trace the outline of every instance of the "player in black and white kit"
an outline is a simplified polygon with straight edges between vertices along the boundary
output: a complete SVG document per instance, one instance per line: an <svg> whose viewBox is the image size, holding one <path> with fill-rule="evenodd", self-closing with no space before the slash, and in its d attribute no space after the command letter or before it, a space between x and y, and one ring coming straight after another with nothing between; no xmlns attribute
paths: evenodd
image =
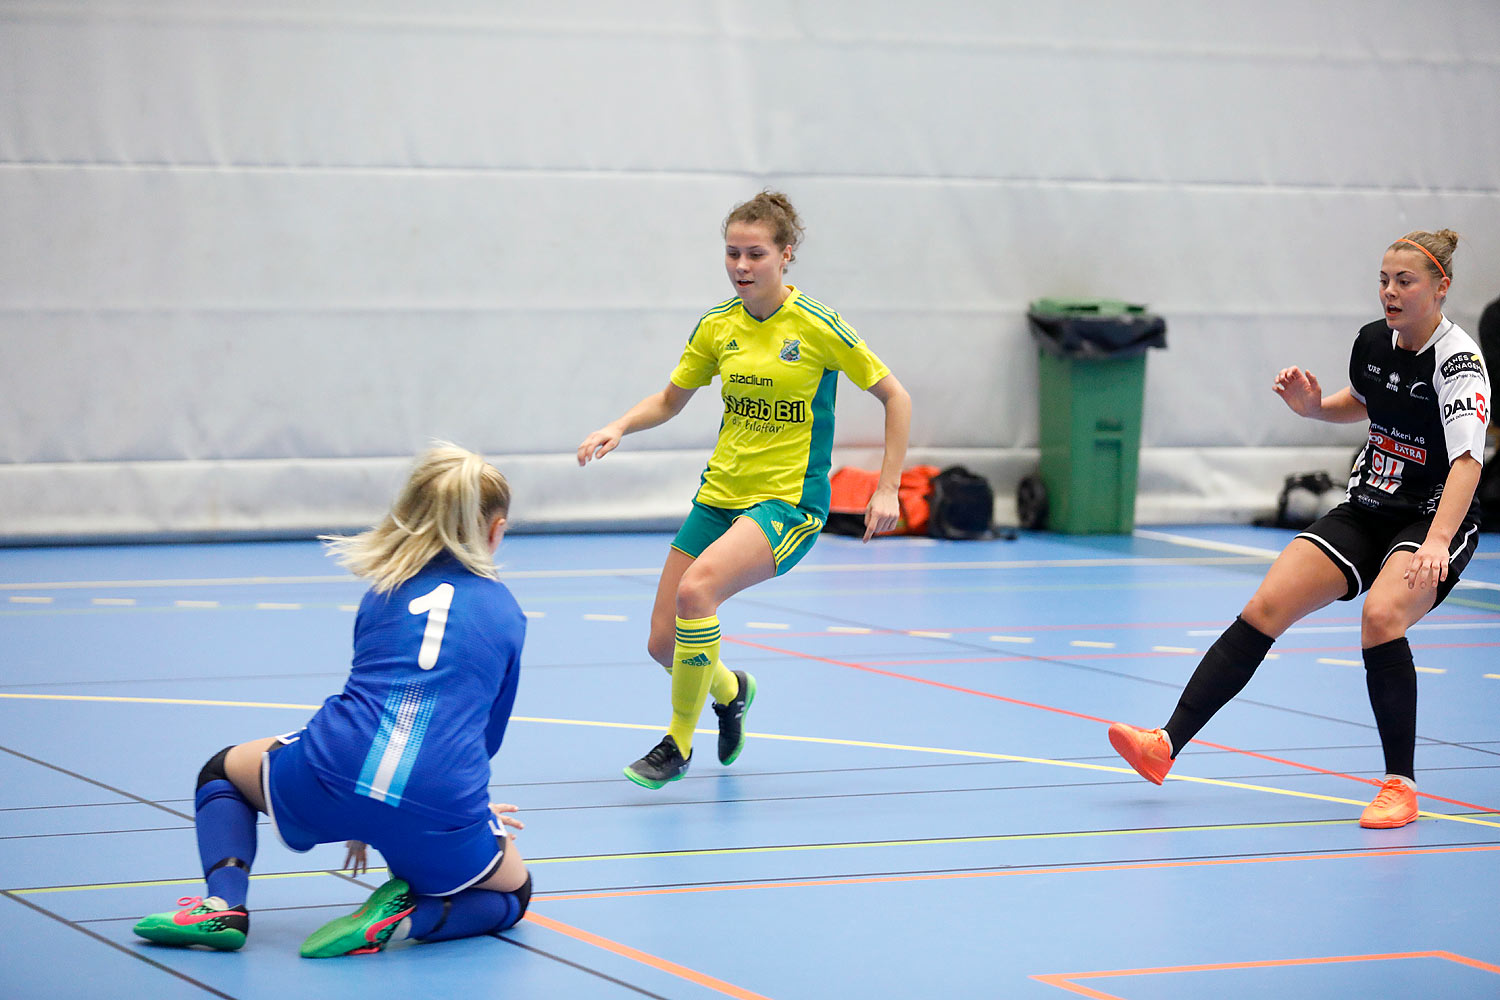
<svg viewBox="0 0 1500 1000"><path fill-rule="evenodd" d="M1351 355L1348 387L1325 399L1316 376L1295 366L1278 372L1272 388L1300 416L1340 423L1369 419L1369 436L1352 473L1345 501L1287 544L1238 618L1203 656L1165 727L1149 731L1117 722L1108 729L1111 744L1139 774L1160 785L1179 750L1244 687L1277 638L1298 620L1336 600L1351 600L1367 590L1361 620L1361 643L1368 689L1385 757L1386 780L1361 817L1361 826L1393 829L1418 818L1414 765L1417 690L1415 667L1405 631L1446 597L1477 548L1479 507L1476 497L1491 401L1490 384L1475 340L1441 313L1451 279L1456 232L1411 232L1385 250L1379 283L1385 318L1361 328Z"/></svg>

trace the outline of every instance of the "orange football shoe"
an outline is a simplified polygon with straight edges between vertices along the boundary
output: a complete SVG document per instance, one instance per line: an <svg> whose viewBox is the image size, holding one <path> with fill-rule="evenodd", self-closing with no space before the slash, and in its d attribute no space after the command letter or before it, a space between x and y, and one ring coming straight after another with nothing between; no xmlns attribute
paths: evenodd
<svg viewBox="0 0 1500 1000"><path fill-rule="evenodd" d="M1117 722L1109 726L1108 735L1111 745L1132 768L1143 777L1160 786L1173 765L1169 742L1164 731L1160 729L1147 730Z"/></svg>
<svg viewBox="0 0 1500 1000"><path fill-rule="evenodd" d="M1375 829L1392 829L1404 826L1418 819L1418 804L1415 790L1399 778L1392 777L1384 781L1375 799L1364 809L1360 821L1361 827Z"/></svg>

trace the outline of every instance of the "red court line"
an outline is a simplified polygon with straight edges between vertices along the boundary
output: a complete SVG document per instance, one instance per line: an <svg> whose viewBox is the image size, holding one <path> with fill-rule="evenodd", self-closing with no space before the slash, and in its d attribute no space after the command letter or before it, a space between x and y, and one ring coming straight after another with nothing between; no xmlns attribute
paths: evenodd
<svg viewBox="0 0 1500 1000"><path fill-rule="evenodd" d="M674 976L738 1000L770 1000L767 997L670 961L545 916L532 910L526 913L523 919L550 930Z"/></svg>
<svg viewBox="0 0 1500 1000"><path fill-rule="evenodd" d="M1046 654L1037 653L1028 655L980 655L976 656L891 660L878 661L887 666L937 665L1042 660L1055 658ZM1067 660L1105 660L1162 657L1202 656L1201 649L1187 652L1138 651L1109 653L1067 653ZM1360 651L1359 646L1341 645L1342 646L1276 648L1279 655L1302 654L1348 653ZM1492 648L1500 647L1500 642L1490 643L1443 644L1413 644L1409 647L1414 651L1447 649ZM742 641L729 636L732 641Z"/></svg>
<svg viewBox="0 0 1500 1000"><path fill-rule="evenodd" d="M960 693L973 695L1010 704L1106 725L1114 721L1084 713L1017 699L921 677L895 672L874 667L771 646L742 639L733 639L726 637L724 641L782 655L819 662L912 682ZM1377 787L1381 782L1311 765L1203 740L1194 739L1200 745L1329 776L1341 778ZM1500 810L1455 799L1419 792L1418 798L1441 802L1478 812L1492 813ZM1046 659L1042 657L1027 657L1023 659Z"/></svg>
<svg viewBox="0 0 1500 1000"><path fill-rule="evenodd" d="M1500 844L1457 847L1400 848L1378 851L1307 855L1139 862L1042 868L952 872L757 882L551 894L536 897L538 903L645 896L667 896L743 890L847 886L940 881L1032 875L1057 875L1236 866L1275 863L1500 852Z"/></svg>
<svg viewBox="0 0 1500 1000"><path fill-rule="evenodd" d="M1500 967L1458 954L1440 950L1416 952L1317 957L1294 959L1253 961L1061 974L1031 975L1031 979L1097 1000L1122 1000L1122 998L1071 982L1069 980L1166 974L1190 972L1224 971L1424 958L1437 958L1500 975Z"/></svg>

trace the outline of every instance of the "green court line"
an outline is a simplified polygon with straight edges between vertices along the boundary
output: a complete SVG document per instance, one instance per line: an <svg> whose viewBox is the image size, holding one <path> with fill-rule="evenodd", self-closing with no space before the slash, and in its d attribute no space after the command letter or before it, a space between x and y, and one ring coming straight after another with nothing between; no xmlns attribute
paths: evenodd
<svg viewBox="0 0 1500 1000"><path fill-rule="evenodd" d="M1445 603L1486 610L1500 611L1500 604L1476 600L1471 598L1461 598L1450 593Z"/></svg>

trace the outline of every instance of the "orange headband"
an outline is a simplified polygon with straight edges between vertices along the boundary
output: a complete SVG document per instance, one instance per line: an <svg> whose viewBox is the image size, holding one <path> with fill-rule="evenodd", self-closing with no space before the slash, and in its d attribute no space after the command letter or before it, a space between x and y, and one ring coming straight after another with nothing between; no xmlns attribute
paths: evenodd
<svg viewBox="0 0 1500 1000"><path fill-rule="evenodd" d="M1406 238L1402 238L1396 242L1405 242L1415 247L1431 259L1438 269L1443 278L1448 277L1444 268L1435 256L1426 248L1416 241Z"/></svg>

